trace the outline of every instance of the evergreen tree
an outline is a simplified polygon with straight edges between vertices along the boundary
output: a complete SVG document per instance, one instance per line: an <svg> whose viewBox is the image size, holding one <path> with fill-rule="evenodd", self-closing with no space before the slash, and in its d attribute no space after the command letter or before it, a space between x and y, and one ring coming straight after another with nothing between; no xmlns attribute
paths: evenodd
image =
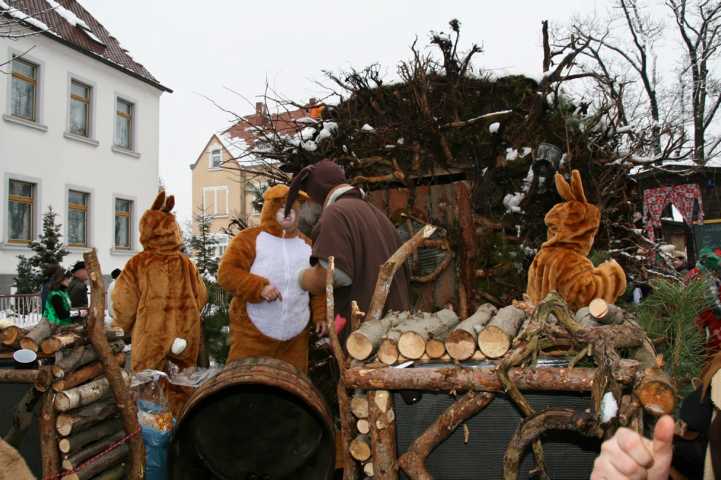
<svg viewBox="0 0 721 480"><path fill-rule="evenodd" d="M201 209L194 215L194 219L197 226L197 232L193 237L190 243L194 258L200 273L205 276L209 275L214 276L218 269L218 260L215 252L218 241L211 232L212 216L208 215L205 211Z"/></svg>
<svg viewBox="0 0 721 480"><path fill-rule="evenodd" d="M43 214L43 229L39 239L30 243L29 247L34 253L30 258L20 255L15 282L19 293L30 293L37 292L45 279L45 272L50 265L62 263L63 258L69 253L64 247L62 240L61 225L55 222L57 214L50 205L47 212Z"/></svg>

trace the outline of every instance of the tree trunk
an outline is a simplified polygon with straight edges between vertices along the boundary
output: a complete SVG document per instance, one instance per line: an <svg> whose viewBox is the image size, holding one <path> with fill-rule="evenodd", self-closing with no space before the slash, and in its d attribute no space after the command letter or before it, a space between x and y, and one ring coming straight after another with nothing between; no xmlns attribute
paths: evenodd
<svg viewBox="0 0 721 480"><path fill-rule="evenodd" d="M145 461L145 451L142 438L139 434L140 430L135 403L130 397L124 374L114 357L114 352L109 344L104 331L105 297L105 290L102 274L95 249L83 255L89 274L91 286L91 305L87 325L88 337L104 367L106 376L120 413L125 433L129 435L130 463L128 474L129 480L142 480Z"/></svg>
<svg viewBox="0 0 721 480"><path fill-rule="evenodd" d="M74 388L67 390L58 393L55 400L56 409L61 412L65 412L72 409L88 405L105 397L111 391L109 382L107 377L102 377ZM123 381L128 382L128 373L122 372Z"/></svg>
<svg viewBox="0 0 721 480"><path fill-rule="evenodd" d="M494 394L486 393L468 392L449 407L413 442L405 454L399 458L399 463L404 472L413 480L432 480L432 476L425 466L425 462L430 452L451 435L458 426L485 408L494 398Z"/></svg>
<svg viewBox="0 0 721 480"><path fill-rule="evenodd" d="M99 422L104 420L117 413L117 408L113 400L107 398L107 400L96 402L72 412L65 414L58 415L56 421L56 429L58 433L63 436L67 436L83 430Z"/></svg>
<svg viewBox="0 0 721 480"><path fill-rule="evenodd" d="M53 390L57 392L61 392L83 384L92 380L98 377L104 373L104 368L101 362L96 362L81 368L54 382L52 386ZM123 353L119 353L114 356L119 365L124 365L125 361L125 356Z"/></svg>
<svg viewBox="0 0 721 480"><path fill-rule="evenodd" d="M51 355L64 348L65 348L82 343L86 340L82 336L72 332L60 334L51 336L42 341L40 344L41 349L44 354Z"/></svg>
<svg viewBox="0 0 721 480"><path fill-rule="evenodd" d="M53 394L47 391L43 396L40 415L38 420L39 426L42 468L43 479L55 479L58 475L60 471L60 456L57 447L57 437L54 426L56 413L54 409Z"/></svg>
<svg viewBox="0 0 721 480"><path fill-rule="evenodd" d="M501 357L507 353L513 340L526 316L525 311L513 306L508 306L499 310L493 318L488 324L480 333L478 337L478 344L481 351L487 358L497 358Z"/></svg>
<svg viewBox="0 0 721 480"><path fill-rule="evenodd" d="M425 353L426 347L426 341L431 338L444 337L450 329L457 325L459 320L457 315L451 309L445 309L432 314L417 315L395 327L401 334L398 341L398 349L400 354L409 359L418 359Z"/></svg>
<svg viewBox="0 0 721 480"><path fill-rule="evenodd" d="M117 419L108 419L86 430L75 433L68 437L59 440L58 445L60 451L65 454L73 453L92 443L114 434L122 430L122 423Z"/></svg>
<svg viewBox="0 0 721 480"><path fill-rule="evenodd" d="M408 312L400 313L391 312L387 315L374 321L367 321L361 324L358 330L351 333L346 342L346 349L351 357L358 360L364 360L368 358L379 345L384 335L393 327L397 325L408 317Z"/></svg>
<svg viewBox="0 0 721 480"><path fill-rule="evenodd" d="M459 367L443 367L400 369L387 367L374 369L352 368L345 371L343 377L347 388L397 390L460 391L476 391L503 392L504 388L494 367L465 368ZM510 379L520 390L572 392L590 392L596 370L595 368L576 368L572 369L545 367L543 368L512 368L509 372ZM628 385L634 381L638 366L638 362L631 360L621 360L617 369L613 373L614 378L620 383Z"/></svg>
<svg viewBox="0 0 721 480"><path fill-rule="evenodd" d="M461 361L471 358L476 350L478 334L481 330L490 320L497 310L493 305L487 303L479 307L474 314L463 321L450 332L447 337L445 343L445 348L448 353L453 359Z"/></svg>
<svg viewBox="0 0 721 480"><path fill-rule="evenodd" d="M121 441L125 437L125 433L122 431L118 431L118 432L106 438L94 443L79 451L65 457L62 462L63 469L70 471L74 470L84 462L89 459L103 452L116 443Z"/></svg>
<svg viewBox="0 0 721 480"><path fill-rule="evenodd" d="M40 343L52 334L52 325L44 318L42 318L39 323L28 332L20 341L20 345L22 348L38 352Z"/></svg>
<svg viewBox="0 0 721 480"><path fill-rule="evenodd" d="M128 457L129 449L127 444L122 444L96 460L81 467L77 472L64 476L62 480L89 480L99 474L111 469Z"/></svg>
<svg viewBox="0 0 721 480"><path fill-rule="evenodd" d="M393 407L393 398L390 392L386 390L378 390L369 392L369 414L371 437L371 444L374 472L374 477L383 480L398 480L398 473L396 446L396 436L395 413Z"/></svg>
<svg viewBox="0 0 721 480"><path fill-rule="evenodd" d="M350 453L352 457L356 460L360 462L365 462L370 458L371 454L371 448L369 439L367 435L358 435L351 441L350 446Z"/></svg>

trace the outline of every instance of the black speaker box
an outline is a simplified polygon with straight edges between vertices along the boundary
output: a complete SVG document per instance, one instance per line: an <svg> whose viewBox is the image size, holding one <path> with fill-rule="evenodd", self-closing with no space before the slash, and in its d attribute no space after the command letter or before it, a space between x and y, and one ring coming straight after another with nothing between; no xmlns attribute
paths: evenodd
<svg viewBox="0 0 721 480"><path fill-rule="evenodd" d="M464 430L461 426L429 455L426 465L435 480L494 480L503 478L503 457L509 441L522 420L521 414L507 396L499 394L488 406L467 422L469 431L468 444L464 443ZM582 436L573 432L550 432L543 437L543 445L548 473L553 480L575 480L588 479L600 447L600 441ZM413 441L442 413L453 403L454 398L444 393L430 393L424 392L417 403L408 404L399 392L394 395L396 414L397 442L399 455L405 452ZM590 394L553 393L525 393L526 398L537 411L551 407L584 410L591 406ZM529 447L524 454L519 477L524 480L529 478L529 472L533 467L533 456Z"/></svg>

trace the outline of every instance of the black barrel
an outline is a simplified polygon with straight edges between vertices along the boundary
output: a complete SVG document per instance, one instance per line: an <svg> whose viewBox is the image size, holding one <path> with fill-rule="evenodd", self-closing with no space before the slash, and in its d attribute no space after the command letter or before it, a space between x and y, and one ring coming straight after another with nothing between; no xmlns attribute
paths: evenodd
<svg viewBox="0 0 721 480"><path fill-rule="evenodd" d="M248 358L228 364L221 373L196 390L185 406L178 420L171 445L169 458L170 478L174 480L253 480L327 480L333 477L335 462L335 445L333 421L329 410L319 391L314 387L308 378L288 363L270 358Z"/></svg>

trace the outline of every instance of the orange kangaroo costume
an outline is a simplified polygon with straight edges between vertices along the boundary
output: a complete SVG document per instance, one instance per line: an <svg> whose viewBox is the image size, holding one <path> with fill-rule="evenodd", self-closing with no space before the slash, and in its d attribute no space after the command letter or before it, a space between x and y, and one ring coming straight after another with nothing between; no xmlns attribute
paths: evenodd
<svg viewBox="0 0 721 480"><path fill-rule="evenodd" d="M161 191L150 209L143 214L140 223L140 240L144 248L142 252L131 258L116 281L113 294L114 323L132 334L131 367L136 372L146 369L165 370L166 359L170 359L182 369L196 365L201 342L201 310L207 301L207 293L205 285L192 261L181 252L182 238L174 214L170 213L174 205L174 196L165 197L165 193ZM187 348L177 356L172 354L171 347L175 337L187 340Z"/></svg>
<svg viewBox="0 0 721 480"><path fill-rule="evenodd" d="M306 374L308 365L309 332L308 325L311 318L314 324L325 321L325 296L310 296L298 286L298 273L300 269L308 267L311 254L310 240L300 232L284 233L276 218L276 213L284 208L289 188L284 185L277 185L265 191L260 226L243 230L233 239L220 264L218 277L220 285L233 295L230 312L230 350L227 362L247 357L260 356L276 358L288 362ZM266 302L261 296L262 289L271 283L281 291L282 298L272 302ZM297 201L293 207L297 216L299 205ZM308 197L303 193L299 198L304 200Z"/></svg>
<svg viewBox="0 0 721 480"><path fill-rule="evenodd" d="M626 289L626 277L624 271L615 260L609 260L595 268L587 256L590 252L600 224L600 210L595 206L587 202L578 170L573 170L570 186L560 174L555 174L555 181L558 192L565 202L556 205L545 215L545 222L548 228L547 239L534 259L528 273L527 294L533 302L540 303L550 291L557 291L572 308L576 309L587 305L595 298L601 298L612 304Z"/></svg>

